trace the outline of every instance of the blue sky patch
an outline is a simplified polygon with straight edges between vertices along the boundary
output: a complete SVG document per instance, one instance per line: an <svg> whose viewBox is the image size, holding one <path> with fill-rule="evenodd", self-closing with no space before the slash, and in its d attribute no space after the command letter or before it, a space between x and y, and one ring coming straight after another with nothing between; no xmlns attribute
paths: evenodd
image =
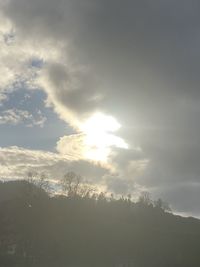
<svg viewBox="0 0 200 267"><path fill-rule="evenodd" d="M63 121L58 118L57 114L50 108L45 107L44 102L46 97L45 93L40 90L34 90L30 91L23 88L22 89L15 91L9 95L8 100L6 100L0 108L0 117L6 112L10 110L14 110L27 111L35 120L41 117L45 117L45 121L43 127L36 125L31 126L27 124L22 122L18 124L14 125L10 124L0 124L0 147L11 146L18 146L33 149L39 149L55 151L55 145L59 138L64 135L70 134L74 131Z"/></svg>

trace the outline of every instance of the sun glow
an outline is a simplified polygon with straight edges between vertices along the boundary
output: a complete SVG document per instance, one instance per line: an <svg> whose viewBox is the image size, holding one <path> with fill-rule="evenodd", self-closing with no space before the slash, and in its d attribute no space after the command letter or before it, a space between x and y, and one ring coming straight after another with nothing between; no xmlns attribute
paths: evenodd
<svg viewBox="0 0 200 267"><path fill-rule="evenodd" d="M107 162L110 155L112 151L112 147L122 148L127 149L128 147L127 143L121 138L115 135L114 132L118 131L119 130L121 126L114 117L105 115L101 113L96 113L91 117L82 125L81 130L84 132L85 136L85 145L87 149L84 153L86 158L95 161L103 162Z"/></svg>

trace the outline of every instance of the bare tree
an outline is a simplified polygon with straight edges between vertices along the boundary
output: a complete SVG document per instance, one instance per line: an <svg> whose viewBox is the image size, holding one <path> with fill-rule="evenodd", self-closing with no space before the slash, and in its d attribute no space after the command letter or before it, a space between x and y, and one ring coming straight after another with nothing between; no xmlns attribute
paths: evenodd
<svg viewBox="0 0 200 267"><path fill-rule="evenodd" d="M96 189L90 185L88 184L80 184L78 192L77 192L80 197L85 198L92 198L92 196L96 193Z"/></svg>
<svg viewBox="0 0 200 267"><path fill-rule="evenodd" d="M150 195L150 193L146 191L145 191L141 193L139 197L139 201L138 202L143 205L145 206L149 206L152 205L152 201Z"/></svg>
<svg viewBox="0 0 200 267"><path fill-rule="evenodd" d="M49 183L47 175L45 173L29 172L27 176L26 182L27 180L26 188L27 186L27 192L31 195L33 195L35 193L35 189L33 185L34 185L38 188L45 191L45 192L49 193L50 189L50 183Z"/></svg>
<svg viewBox="0 0 200 267"><path fill-rule="evenodd" d="M41 189L46 190L44 191L49 192L50 190L50 185L47 175L44 173L40 173L42 174L38 175L36 180L35 181L36 186L37 186Z"/></svg>
<svg viewBox="0 0 200 267"><path fill-rule="evenodd" d="M66 196L73 197L79 194L78 193L80 185L82 178L81 176L76 174L77 173L71 172L67 172L64 176L62 180L61 181L61 186L64 193L68 195Z"/></svg>

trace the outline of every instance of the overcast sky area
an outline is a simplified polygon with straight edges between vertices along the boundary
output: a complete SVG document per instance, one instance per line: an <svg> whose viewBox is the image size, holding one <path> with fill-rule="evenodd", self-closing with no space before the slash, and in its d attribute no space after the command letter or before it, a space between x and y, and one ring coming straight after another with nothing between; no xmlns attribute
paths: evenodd
<svg viewBox="0 0 200 267"><path fill-rule="evenodd" d="M133 196L142 191L149 191L154 199L160 197L171 204L173 211L188 215L200 216L200 73L200 2L196 0L157 0L153 1L139 0L0 0L0 176L4 178L16 178L25 177L29 171L46 172L52 180L60 179L65 172L72 170L86 177L89 182L98 186L104 190L126 195L130 192Z"/></svg>

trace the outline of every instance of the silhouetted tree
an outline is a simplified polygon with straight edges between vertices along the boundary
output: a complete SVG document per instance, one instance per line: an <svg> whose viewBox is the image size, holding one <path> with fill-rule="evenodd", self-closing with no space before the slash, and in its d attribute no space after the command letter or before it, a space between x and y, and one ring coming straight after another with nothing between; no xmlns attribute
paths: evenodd
<svg viewBox="0 0 200 267"><path fill-rule="evenodd" d="M30 197L34 197L38 192L39 194L39 190L34 190L37 188L48 193L50 193L50 184L48 179L45 173L29 172L28 171L27 180L26 178L27 183L25 184L26 188L26 192ZM37 186L35 187L33 185Z"/></svg>
<svg viewBox="0 0 200 267"><path fill-rule="evenodd" d="M141 192L141 193L139 197L138 203L144 206L148 206L152 205L152 201L150 195L150 193L146 191L145 191Z"/></svg>
<svg viewBox="0 0 200 267"><path fill-rule="evenodd" d="M78 193L80 185L82 178L81 176L73 172L67 172L64 176L62 180L61 181L61 186L62 188L64 193L69 197L73 197L78 195Z"/></svg>

